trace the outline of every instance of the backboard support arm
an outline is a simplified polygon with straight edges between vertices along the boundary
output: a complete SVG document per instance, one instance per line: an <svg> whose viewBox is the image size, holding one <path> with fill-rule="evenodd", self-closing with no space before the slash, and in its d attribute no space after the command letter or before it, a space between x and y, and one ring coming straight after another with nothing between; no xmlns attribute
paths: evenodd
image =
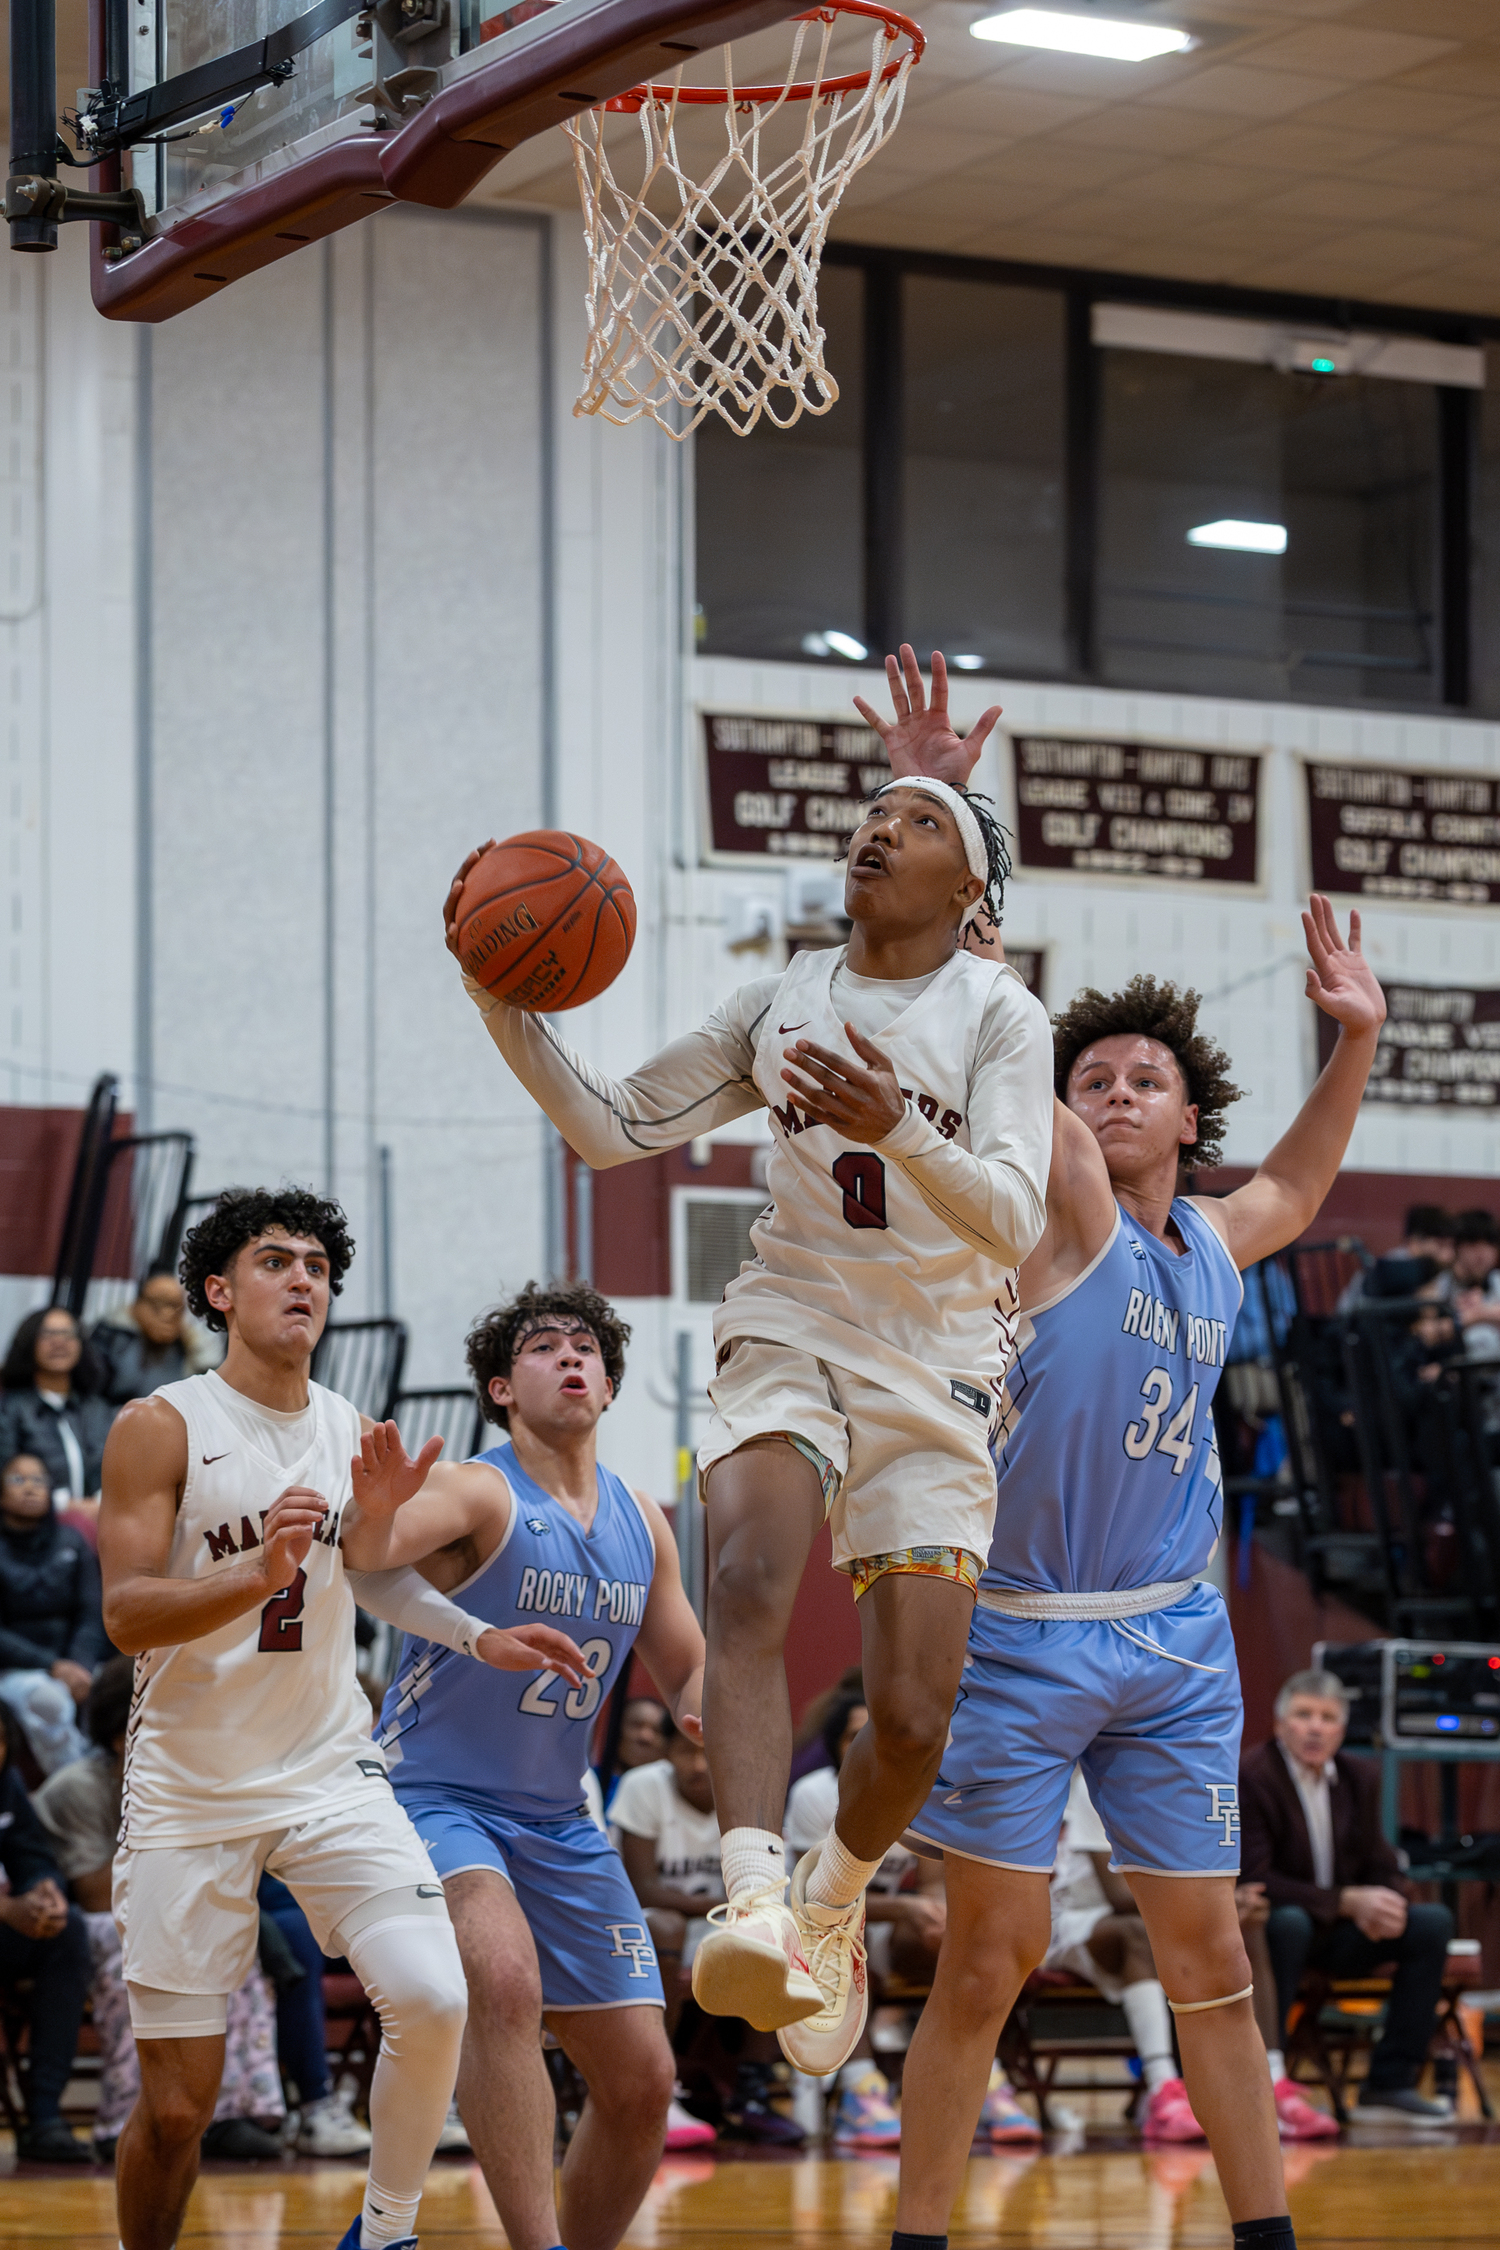
<svg viewBox="0 0 1500 2250"><path fill-rule="evenodd" d="M64 185L57 177L59 154L56 111L55 0L10 0L11 139L4 208L12 250L47 253L57 248L59 223L71 220L113 224L139 240L144 235L146 214L135 191L89 192Z"/></svg>

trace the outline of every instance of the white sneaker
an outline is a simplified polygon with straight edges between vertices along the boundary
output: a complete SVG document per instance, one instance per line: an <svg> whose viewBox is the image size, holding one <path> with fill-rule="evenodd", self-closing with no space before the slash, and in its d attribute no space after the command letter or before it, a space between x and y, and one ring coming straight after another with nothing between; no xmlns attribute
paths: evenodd
<svg viewBox="0 0 1500 2250"><path fill-rule="evenodd" d="M454 2101L450 2105L449 2112L437 2142L435 2153L470 2152L471 2144Z"/></svg>
<svg viewBox="0 0 1500 2250"><path fill-rule="evenodd" d="M839 1909L806 1900L806 1887L821 1854L816 1846L798 1861L790 1885L790 1909L810 1971L823 1999L819 2012L777 2030L783 2055L799 2069L813 2075L827 2075L844 2065L858 2044L864 2028L868 2003L863 1895L848 1908Z"/></svg>
<svg viewBox="0 0 1500 2250"><path fill-rule="evenodd" d="M796 1924L783 1899L783 1885L777 1884L740 1895L708 1912L710 1928L695 1952L691 1975L693 1997L707 2013L741 2018L760 2031L776 2030L818 2013L823 2006L823 1994L810 1972Z"/></svg>
<svg viewBox="0 0 1500 2250"><path fill-rule="evenodd" d="M371 2148L371 2135L352 2115L351 2094L334 2092L302 2109L293 2145L299 2154L316 2157L343 2157L365 2153Z"/></svg>

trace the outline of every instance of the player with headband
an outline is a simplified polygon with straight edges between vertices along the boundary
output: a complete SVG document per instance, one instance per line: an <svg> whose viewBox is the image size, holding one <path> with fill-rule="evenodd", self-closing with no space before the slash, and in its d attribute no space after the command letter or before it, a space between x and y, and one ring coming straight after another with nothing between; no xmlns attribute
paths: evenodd
<svg viewBox="0 0 1500 2250"><path fill-rule="evenodd" d="M999 829L982 800L920 776L884 785L866 806L847 848L844 907L854 927L847 947L795 954L784 973L741 986L695 1031L625 1078L609 1078L566 1045L551 1020L511 1009L469 983L495 1045L578 1154L595 1169L646 1157L763 1109L770 1119L769 1202L752 1227L754 1253L717 1308L713 1416L698 1458L712 1560L703 1723L721 1829L727 1903L694 1959L693 1991L703 2007L778 2031L787 2057L808 2072L832 2072L853 2052L865 2018L863 1895L869 1878L925 1799L942 1754L996 1502L988 1445L1015 1317L1016 1269L1040 1236L1051 1135L1051 1054L1044 1013L996 949L978 959L959 940L982 903L998 921L1007 866ZM825 1840L797 1864L786 1903L781 1828L792 1746L782 1647L806 1560L824 1518L859 1603L869 1723L843 1760L838 1817ZM475 854L459 870L445 910L450 948L458 897Z"/></svg>
<svg viewBox="0 0 1500 2250"><path fill-rule="evenodd" d="M1085 990L1055 1021L1056 1102L1045 1233L1020 1270L1021 1323L1001 1405L996 1532L975 1609L964 1681L935 1789L912 1831L944 1855L948 1924L933 1990L907 2058L896 2250L942 2250L1003 2022L1050 1939L1049 1880L1074 1764L1080 1762L1119 1869L1135 1891L1175 2023L1185 2073L1151 2096L1147 2136L1209 2137L1239 2250L1295 2250L1279 2156L1278 2102L1251 2009L1251 1975L1233 1899L1239 1864L1237 1781L1242 1704L1233 1638L1221 1595L1200 1580L1222 1531L1222 1494L1211 1407L1249 1266L1293 1241L1315 1218L1341 1164L1374 1056L1385 1005L1352 916L1347 945L1326 899L1314 897L1303 919L1311 959L1307 995L1341 1027L1333 1055L1297 1118L1246 1185L1218 1201L1184 1194L1191 1165L1218 1163L1225 1109L1237 1098L1226 1057L1196 1029L1197 996L1141 975L1114 995ZM919 683L884 734L893 767L927 765L960 784L974 757L938 707L924 708Z"/></svg>

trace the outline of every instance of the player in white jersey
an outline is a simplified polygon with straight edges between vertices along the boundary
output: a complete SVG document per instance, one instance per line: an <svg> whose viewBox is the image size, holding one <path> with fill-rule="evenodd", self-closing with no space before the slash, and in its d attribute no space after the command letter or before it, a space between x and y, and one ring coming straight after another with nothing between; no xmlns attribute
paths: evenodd
<svg viewBox="0 0 1500 2250"><path fill-rule="evenodd" d="M699 1457L712 1559L704 1722L723 1839L726 1909L694 1958L694 1992L703 2006L779 2032L787 2056L815 2073L838 2068L857 2043L867 2004L861 1930L865 1885L920 1804L940 1759L995 1503L987 1443L1013 1323L1016 1267L1040 1234L1051 1132L1050 1049L1043 1012L1011 969L960 949L960 932L985 900L998 914L1006 862L1000 831L980 801L921 778L885 786L868 805L849 845L844 902L854 930L847 948L795 955L784 975L740 988L703 1025L622 1081L606 1077L565 1044L552 1024L471 989L498 1049L580 1156L597 1169L674 1146L760 1108L771 1113L770 1202L751 1230L756 1256L729 1285L715 1318L714 1418ZM824 1515L831 1519L835 1565L850 1574L860 1603L869 1722L843 1764L838 1818L821 1846L799 1861L785 1905L781 1830L792 1737L781 1649L809 1548ZM451 946L457 900L472 857L456 877L445 917Z"/></svg>
<svg viewBox="0 0 1500 2250"><path fill-rule="evenodd" d="M389 1425L371 1427L351 1404L307 1380L310 1359L353 1251L341 1210L303 1190L229 1191L184 1242L182 1275L193 1313L229 1336L222 1370L176 1383L121 1410L106 1445L99 1533L106 1630L137 1661L113 1898L143 2084L116 2156L122 2250L168 2250L176 2240L223 2069L226 2000L254 1962L258 1937L257 1880L267 1868L291 1887L326 1952L346 1955L379 2006L384 2037L371 2094L372 2145L366 2198L340 2250L413 2244L419 2193L451 2098L466 2008L463 1974L440 1883L389 1786L354 1665L353 1603L340 1541L359 1508L376 1519L393 1514L421 1485L438 1441L411 1463ZM442 1598L416 1580L412 1599L392 1602L360 1584L369 1605L508 1670L554 1668L581 1686L588 1670L572 1638L550 1626L482 1636Z"/></svg>
<svg viewBox="0 0 1500 2250"><path fill-rule="evenodd" d="M996 1534L940 1782L912 1830L944 1852L948 1923L943 1955L904 2074L902 2177L893 2250L941 2250L998 2037L1026 1975L1043 1959L1049 1938L1048 1878L1073 1761L1081 1758L1120 1869L1135 1892L1176 2022L1192 2109L1208 2131L1238 2250L1292 2250L1270 2073L1250 2004L1251 1975L1235 1907L1240 1700L1232 1637L1219 1595L1195 1581L1216 1544L1220 1484L1208 1406L1239 1296L1237 1273L1293 1241L1314 1219L1342 1163L1377 1046L1384 999L1361 950L1357 912L1346 946L1327 899L1314 896L1303 919L1311 960L1306 994L1341 1026L1336 1050L1300 1113L1247 1185L1218 1201L1179 1195L1185 1149L1217 1162L1222 1112L1236 1097L1226 1058L1195 1030L1196 998L1142 977L1113 997L1087 991L1056 1021L1058 1098L1044 1236L1020 1271L1022 1324L1007 1406ZM961 780L970 752L916 693L886 736L892 762L921 761Z"/></svg>

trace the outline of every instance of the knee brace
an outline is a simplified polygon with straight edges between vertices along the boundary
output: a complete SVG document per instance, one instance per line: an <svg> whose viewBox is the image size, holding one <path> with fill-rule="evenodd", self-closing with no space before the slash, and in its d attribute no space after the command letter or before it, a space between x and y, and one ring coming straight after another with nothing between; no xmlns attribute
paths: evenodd
<svg viewBox="0 0 1500 2250"><path fill-rule="evenodd" d="M467 2012L467 1989L456 1939L440 1886L407 1885L368 1899L343 1918L330 1943L341 1947L367 1990L382 2022L382 2051L404 2061L417 2050L430 2049L435 2067L447 2069L449 2056L455 2059Z"/></svg>

